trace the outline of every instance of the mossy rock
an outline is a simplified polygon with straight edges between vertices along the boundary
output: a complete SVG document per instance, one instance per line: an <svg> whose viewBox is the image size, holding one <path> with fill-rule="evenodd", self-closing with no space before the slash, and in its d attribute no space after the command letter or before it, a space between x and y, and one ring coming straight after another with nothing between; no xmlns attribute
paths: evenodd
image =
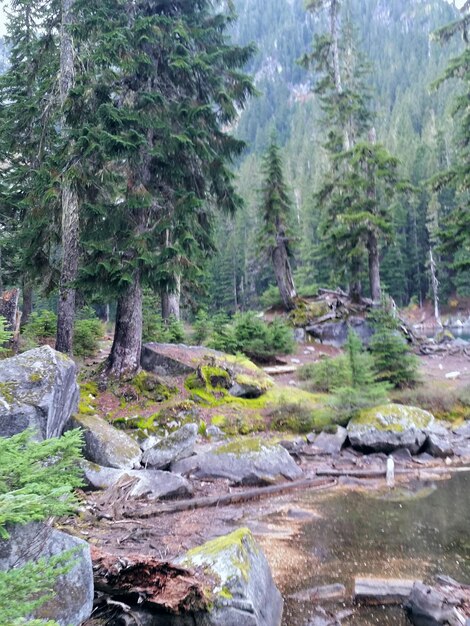
<svg viewBox="0 0 470 626"><path fill-rule="evenodd" d="M189 551L178 560L179 564L202 573L205 579L211 581L207 592L212 608L207 614L196 615L194 623L198 626L225 626L229 624L237 624L237 626L280 626L282 615L282 598L273 581L268 563L261 549L256 543L250 530L244 527L227 535L219 537Z"/></svg>
<svg viewBox="0 0 470 626"><path fill-rule="evenodd" d="M284 479L293 480L302 476L302 471L283 447L276 443L267 441L259 437L240 437L228 443L216 447L210 451L199 455L191 460L191 465L197 468L193 474L198 478L227 478L235 484L250 485L256 485L271 484ZM180 467L171 469L186 471L186 463Z"/></svg>
<svg viewBox="0 0 470 626"><path fill-rule="evenodd" d="M304 327L315 320L328 314L331 310L327 302L323 300L309 302L303 301L298 302L296 308L290 313L289 318L292 324L296 327Z"/></svg>
<svg viewBox="0 0 470 626"><path fill-rule="evenodd" d="M95 415L86 415L80 414L73 417L71 421L73 427L80 428L84 431L84 455L87 460L102 466L120 469L131 469L140 467L140 462L142 454L139 446L133 439L123 432L115 428L103 419Z"/></svg>
<svg viewBox="0 0 470 626"><path fill-rule="evenodd" d="M434 416L429 412L417 407L394 404L390 404L367 409L360 412L358 416L353 418L348 425L350 429L361 427L368 428L372 427L379 430L384 431L402 432L408 429L412 428L424 430L430 427L434 421Z"/></svg>
<svg viewBox="0 0 470 626"><path fill-rule="evenodd" d="M434 421L434 415L420 408L395 404L389 404L361 411L358 415L348 423L348 434L352 447L362 450L388 453L399 448L407 448L413 454L418 453L423 446L427 438L427 431L432 428Z"/></svg>

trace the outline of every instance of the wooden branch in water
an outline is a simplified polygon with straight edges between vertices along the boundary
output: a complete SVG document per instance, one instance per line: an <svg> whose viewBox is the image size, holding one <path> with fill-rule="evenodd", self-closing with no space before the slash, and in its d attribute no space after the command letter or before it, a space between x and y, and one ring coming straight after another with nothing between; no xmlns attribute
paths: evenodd
<svg viewBox="0 0 470 626"><path fill-rule="evenodd" d="M297 489L306 488L318 490L330 488L336 485L337 481L333 479L307 478L288 483L252 489L244 491L223 495L209 496L207 497L176 501L174 503L139 509L132 508L123 512L124 517L130 518L145 519L167 513L173 513L196 509L229 505L248 501L272 495L276 495Z"/></svg>

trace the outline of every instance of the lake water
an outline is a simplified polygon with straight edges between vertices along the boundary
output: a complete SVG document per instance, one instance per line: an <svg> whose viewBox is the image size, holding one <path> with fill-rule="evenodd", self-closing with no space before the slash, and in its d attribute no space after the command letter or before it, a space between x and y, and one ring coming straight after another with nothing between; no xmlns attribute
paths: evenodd
<svg viewBox="0 0 470 626"><path fill-rule="evenodd" d="M466 341L470 341L470 327L466 326L464 327L446 328L446 330L449 330L455 338L459 338ZM426 332L426 337L433 338L437 334L438 330L434 329L433 331Z"/></svg>
<svg viewBox="0 0 470 626"><path fill-rule="evenodd" d="M294 569L292 578L284 583L283 593L287 598L282 626L308 626L314 612L312 603L288 599L289 594L317 586L338 583L345 585L350 598L356 577L407 578L429 580L437 573L445 574L470 585L470 472L454 475L451 480L416 484L409 487L378 493L349 492L305 493L294 503L316 513L316 517L302 526L295 547L309 559L310 565L301 575ZM365 607L341 623L356 626L403 626L409 623L402 610ZM333 611L344 609L344 604L329 605Z"/></svg>

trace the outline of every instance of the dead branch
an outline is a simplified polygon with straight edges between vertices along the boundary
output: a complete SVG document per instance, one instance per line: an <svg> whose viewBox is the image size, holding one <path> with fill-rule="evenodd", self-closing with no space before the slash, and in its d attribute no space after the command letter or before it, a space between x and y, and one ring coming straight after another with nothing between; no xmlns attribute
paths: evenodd
<svg viewBox="0 0 470 626"><path fill-rule="evenodd" d="M265 487L257 488L225 495L210 496L196 499L178 501L170 504L164 504L147 508L127 510L123 512L124 516L132 519L136 518L145 519L164 514L173 513L203 508L229 505L248 501L264 497L278 494L302 488L316 489L317 490L330 488L336 485L336 480L328 480L316 478L308 478L286 483Z"/></svg>

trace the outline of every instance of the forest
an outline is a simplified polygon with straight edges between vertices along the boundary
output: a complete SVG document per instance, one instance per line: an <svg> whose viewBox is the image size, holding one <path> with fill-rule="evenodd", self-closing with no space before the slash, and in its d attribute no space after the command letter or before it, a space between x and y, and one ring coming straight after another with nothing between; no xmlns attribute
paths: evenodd
<svg viewBox="0 0 470 626"><path fill-rule="evenodd" d="M470 333L470 1L408 0L11 0L5 12L6 31L0 50L0 626L370 626L374 624L470 624Z"/></svg>
<svg viewBox="0 0 470 626"><path fill-rule="evenodd" d="M142 330L175 321L265 308L282 301L289 310L295 298L314 296L320 288L343 288L355 298L391 296L399 306L469 296L468 185L468 47L465 43L468 15L442 0L435 3L401 0L389 8L378 0L337 3L272 0L267 10L259 0L224 4L141 3L130 17L124 4L109 2L99 7L83 3L14 3L9 14L0 87L1 103L1 285L21 288L23 327L33 311L57 314L56 348L72 354L74 321L88 311L115 320L114 342L108 364L109 373L120 375L138 369ZM289 273L279 294L279 270L283 264Z"/></svg>

